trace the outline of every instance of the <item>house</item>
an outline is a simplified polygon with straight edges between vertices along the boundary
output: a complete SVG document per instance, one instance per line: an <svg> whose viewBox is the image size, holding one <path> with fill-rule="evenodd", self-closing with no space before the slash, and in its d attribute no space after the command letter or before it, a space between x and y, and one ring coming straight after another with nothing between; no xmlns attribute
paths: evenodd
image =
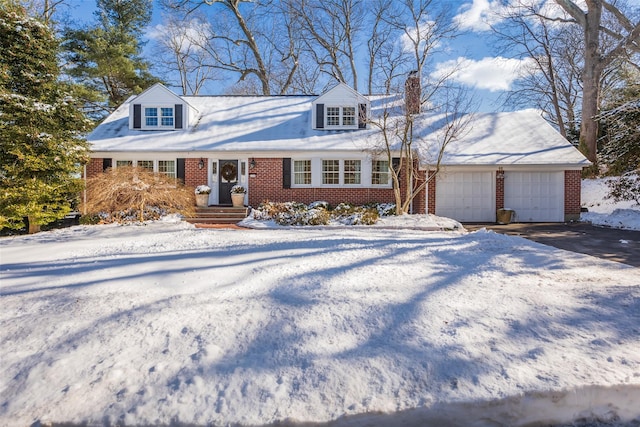
<svg viewBox="0 0 640 427"><path fill-rule="evenodd" d="M133 165L181 179L190 186L206 184L212 188L209 205L231 205L230 188L237 184L247 187L245 204L256 206L265 200L309 202L321 200L334 204L346 201L359 204L394 201L387 156L378 156L372 148L381 140L381 131L370 123L384 110L402 100L397 97L382 96L368 97L341 83L319 96L178 96L159 83L128 100L101 123L87 138L93 148L85 176L90 177L110 167ZM440 174L414 200L413 213L433 213L466 222L495 222L497 208L515 209L517 221L527 222L576 220L580 213L580 171L590 163L534 110L511 113L481 114L473 117L467 130L447 147ZM416 116L414 132L422 138L429 139L439 118L425 114ZM408 85L407 104L415 104L416 92ZM417 178L423 179L430 169L426 159Z"/></svg>

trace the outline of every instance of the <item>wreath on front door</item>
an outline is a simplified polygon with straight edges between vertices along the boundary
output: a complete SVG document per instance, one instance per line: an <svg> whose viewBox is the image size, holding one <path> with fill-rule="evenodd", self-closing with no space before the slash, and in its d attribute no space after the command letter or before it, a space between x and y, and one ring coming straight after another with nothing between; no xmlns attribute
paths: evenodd
<svg viewBox="0 0 640 427"><path fill-rule="evenodd" d="M228 163L223 166L221 170L221 174L223 179L228 182L230 181L234 181L237 177L237 169L234 164L230 163Z"/></svg>

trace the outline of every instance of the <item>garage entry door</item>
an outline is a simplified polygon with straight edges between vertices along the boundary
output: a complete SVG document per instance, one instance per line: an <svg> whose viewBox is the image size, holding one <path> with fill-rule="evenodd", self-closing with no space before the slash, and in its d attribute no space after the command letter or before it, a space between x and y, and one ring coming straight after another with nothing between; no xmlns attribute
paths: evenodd
<svg viewBox="0 0 640 427"><path fill-rule="evenodd" d="M494 180L492 172L449 172L437 176L436 183L436 215L455 219L461 222L492 222L496 221Z"/></svg>
<svg viewBox="0 0 640 427"><path fill-rule="evenodd" d="M558 172L505 172L505 188L504 207L515 211L514 221L521 222L564 222L564 171Z"/></svg>

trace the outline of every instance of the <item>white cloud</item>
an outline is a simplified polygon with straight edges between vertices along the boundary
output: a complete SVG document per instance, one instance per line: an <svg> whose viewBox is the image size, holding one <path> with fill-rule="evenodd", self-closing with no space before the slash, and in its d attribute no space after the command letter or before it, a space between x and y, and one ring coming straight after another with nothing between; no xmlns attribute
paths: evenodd
<svg viewBox="0 0 640 427"><path fill-rule="evenodd" d="M460 13L454 17L454 21L464 30L469 30L481 32L490 30L492 25L503 19L497 12L502 9L500 0L496 0L492 1L488 0L473 0L472 4L465 4L459 8Z"/></svg>
<svg viewBox="0 0 640 427"><path fill-rule="evenodd" d="M209 31L209 24L194 20L187 22L171 22L167 25L163 24L159 24L152 28L146 35L150 38L156 40L177 49L181 52L200 50L200 46L204 45L207 39L206 35Z"/></svg>
<svg viewBox="0 0 640 427"><path fill-rule="evenodd" d="M441 78L450 74L450 79L468 86L491 91L501 91L510 90L513 82L522 77L524 70L532 65L533 59L527 58L522 60L499 57L487 57L480 60L476 60L460 57L457 59L443 62L437 65L432 77L437 78Z"/></svg>
<svg viewBox="0 0 640 427"><path fill-rule="evenodd" d="M437 22L430 20L424 20L419 23L417 30L415 27L407 27L404 33L401 37L402 46L404 51L409 52L413 52L415 47L415 43L419 42L420 49L424 49L424 43L430 43L430 49L440 46L436 36L434 38Z"/></svg>

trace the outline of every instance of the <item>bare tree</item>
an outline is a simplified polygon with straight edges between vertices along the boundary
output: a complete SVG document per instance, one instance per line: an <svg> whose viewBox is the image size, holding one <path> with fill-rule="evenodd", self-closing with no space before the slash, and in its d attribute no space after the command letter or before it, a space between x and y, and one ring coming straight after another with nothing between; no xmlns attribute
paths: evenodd
<svg viewBox="0 0 640 427"><path fill-rule="evenodd" d="M302 31L303 40L306 46L306 51L320 67L321 71L328 74L335 80L350 84L356 91L358 87L358 68L356 62L356 46L364 21L365 6L362 0L288 0L290 10L294 12Z"/></svg>
<svg viewBox="0 0 640 427"><path fill-rule="evenodd" d="M580 78L583 59L581 41L575 27L551 22L542 15L540 10L541 4L534 2L528 2L509 8L501 23L492 27L500 41L499 46L514 53L520 59L529 58L530 62L522 71L522 77L515 82L515 87L506 97L506 104L520 104L523 100L528 104L535 103L536 107L545 112L548 118L565 138L576 136L579 124L578 113L581 103L582 87Z"/></svg>
<svg viewBox="0 0 640 427"><path fill-rule="evenodd" d="M168 71L177 73L180 79L179 84L183 95L197 95L204 85L219 78L214 68L207 64L211 61L208 53L200 47L204 44L203 36L208 25L197 17L186 21L180 19L174 15L167 17L167 22L160 27L157 41L160 46L160 56L165 64Z"/></svg>
<svg viewBox="0 0 640 427"><path fill-rule="evenodd" d="M290 21L281 18L283 10L271 1L261 2L253 2L249 0L163 0L164 6L175 13L180 12L188 15L200 8L207 14L209 21L209 30L206 36L206 42L199 46L210 55L212 62L209 66L222 70L238 74L240 82L252 76L258 79L261 94L266 95L287 93L299 64L298 59L298 45L287 40ZM276 83L274 76L291 76ZM286 31L280 31L283 26ZM197 39L191 41L197 44Z"/></svg>
<svg viewBox="0 0 640 427"><path fill-rule="evenodd" d="M599 111L600 87L599 83L605 68L618 58L625 55L629 55L629 51L640 52L640 22L633 23L611 2L600 0L585 0L587 9L585 12L576 2L569 0L555 0L571 17L573 22L579 25L583 32L584 44L584 61L582 77L583 87L582 114L582 122L580 134L580 147L590 161L596 164L597 160L596 155L597 149L598 123L596 117ZM601 41L601 36L604 33L618 41L611 49L604 51ZM603 12L609 13L618 24L618 28L610 27L603 27Z"/></svg>
<svg viewBox="0 0 640 427"><path fill-rule="evenodd" d="M391 22L399 22L401 12L394 0L374 0L370 6L369 25L370 32L367 42L367 50L368 56L367 60L368 70L367 83L368 93L372 94L376 90L380 90L386 94L390 94L394 82L406 73L406 69L411 68L409 59L399 40L403 31Z"/></svg>
<svg viewBox="0 0 640 427"><path fill-rule="evenodd" d="M431 101L435 104L438 97L438 106L433 108L429 114L421 114L406 107L408 103L397 97L388 97L384 99L380 114L369 121L370 125L379 130L379 139L371 149L372 155L386 158L389 165L396 207L396 214L410 213L414 200L440 172L444 155L449 144L463 136L467 131L473 117L470 111L472 102L461 89L443 85L438 92L438 96L432 96ZM409 83L406 90L410 91L416 89ZM415 74L408 79L419 77ZM405 97L413 95L405 93Z"/></svg>

